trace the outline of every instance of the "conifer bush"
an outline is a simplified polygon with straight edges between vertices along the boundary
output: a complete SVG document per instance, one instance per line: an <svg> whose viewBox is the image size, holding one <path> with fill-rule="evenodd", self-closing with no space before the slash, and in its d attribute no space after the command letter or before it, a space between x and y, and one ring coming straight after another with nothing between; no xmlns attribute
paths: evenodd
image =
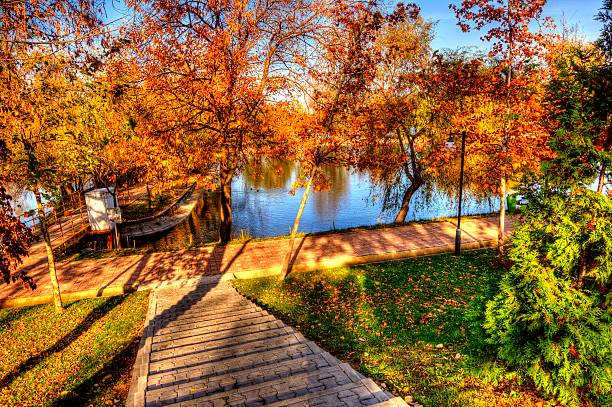
<svg viewBox="0 0 612 407"><path fill-rule="evenodd" d="M581 188L569 194L558 192L542 192L532 197L519 226L515 229L508 253L512 266L500 283L500 291L487 305L485 324L489 342L497 346L498 357L526 373L541 391L567 405L593 404L609 406L612 401L612 298L612 202L600 194Z"/></svg>

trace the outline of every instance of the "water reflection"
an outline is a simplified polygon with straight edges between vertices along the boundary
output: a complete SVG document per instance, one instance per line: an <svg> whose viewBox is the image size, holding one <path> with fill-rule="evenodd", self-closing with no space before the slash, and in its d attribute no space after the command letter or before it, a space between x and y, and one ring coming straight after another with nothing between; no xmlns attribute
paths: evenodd
<svg viewBox="0 0 612 407"><path fill-rule="evenodd" d="M242 178L246 187L257 190L262 190L281 189L288 190L299 171L299 166L295 163L287 160L269 159L263 159L252 162L244 171Z"/></svg>
<svg viewBox="0 0 612 407"><path fill-rule="evenodd" d="M233 184L233 198L232 202L234 219L233 234L238 235L243 231L254 237L268 237L289 234L302 196L302 190L298 190L295 196L288 193L299 172L299 167L295 162L266 160L250 168L241 176L236 178ZM373 183L367 174L353 172L341 167L328 167L323 169L331 184L330 190L312 193L305 208L300 227L302 232L315 232L392 222L396 212L382 212L382 202L373 195ZM157 250L162 250L194 246L218 240L217 195L212 192L204 195L189 219L168 233L151 240L144 245ZM432 186L428 190L422 189L415 195L406 221L425 220L456 215L456 199ZM462 212L467 215L494 212L499 204L498 198L478 198L466 193Z"/></svg>
<svg viewBox="0 0 612 407"><path fill-rule="evenodd" d="M353 172L341 167L328 167L323 169L332 184L328 191L313 192L309 198L299 229L305 232L314 232L393 222L395 212L382 212L382 202L373 195L373 183L367 174ZM233 186L234 233L238 233L241 229L246 230L254 237L267 237L288 234L301 199L301 189L294 197L288 193L291 184L299 172L296 162L280 162L283 170L280 176L275 172L261 172L256 183L249 174L236 179ZM422 189L414 196L407 221L425 220L456 215L456 199L432 186L428 190ZM463 212L465 215L495 212L499 202L498 198L478 198L467 193L464 199Z"/></svg>
<svg viewBox="0 0 612 407"><path fill-rule="evenodd" d="M329 216L336 218L339 210L339 207L346 199L347 194L350 188L350 179L349 174L344 168L340 167L326 166L322 170L325 175L330 182L331 188L324 193L320 192L315 192L313 195L315 210L318 216L323 218Z"/></svg>
<svg viewBox="0 0 612 407"><path fill-rule="evenodd" d="M217 241L219 238L219 223L217 213L218 193L203 193L190 216L184 221L174 228L169 231L143 239L131 240L127 242L129 247L142 247L154 250L168 250L186 248L200 245L205 243Z"/></svg>

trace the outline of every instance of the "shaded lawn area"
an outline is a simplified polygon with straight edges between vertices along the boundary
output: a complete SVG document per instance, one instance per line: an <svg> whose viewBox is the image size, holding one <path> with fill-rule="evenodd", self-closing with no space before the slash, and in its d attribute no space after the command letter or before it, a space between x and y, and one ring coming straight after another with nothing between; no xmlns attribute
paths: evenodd
<svg viewBox="0 0 612 407"><path fill-rule="evenodd" d="M90 299L69 303L62 315L56 314L52 305L47 305L0 310L0 406L81 405L124 405L129 389L132 369L148 304L148 292L137 292L126 296Z"/></svg>
<svg viewBox="0 0 612 407"><path fill-rule="evenodd" d="M294 273L283 283L276 277L232 281L238 290L256 301L342 359L350 362L366 375L376 378L398 396L410 396L426 406L542 406L543 402L532 388L520 383L518 375L504 368L484 342L485 334L480 326L486 301L493 295L502 271L494 266L495 255L492 250L465 252L461 257L442 255L397 262L350 267L317 272Z"/></svg>

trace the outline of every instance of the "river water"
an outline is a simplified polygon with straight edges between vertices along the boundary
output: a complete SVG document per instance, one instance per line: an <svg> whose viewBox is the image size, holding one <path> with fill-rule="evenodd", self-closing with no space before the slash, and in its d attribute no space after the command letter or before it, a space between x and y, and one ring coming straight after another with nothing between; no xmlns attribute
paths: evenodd
<svg viewBox="0 0 612 407"><path fill-rule="evenodd" d="M294 163L282 161L272 163L260 171L250 170L235 179L232 186L233 236L270 237L289 234L302 197L303 189L298 190L294 196L289 193L292 184L298 175L299 169ZM310 193L299 227L300 232L317 232L389 223L393 221L396 212L382 212L382 203L373 192L373 184L369 176L339 167L324 169L331 182L331 188L325 191ZM173 249L200 245L218 239L217 199L216 193L206 193L188 219L172 231L139 244L159 250ZM413 198L406 221L429 220L444 217L456 216L457 206L456 196L432 188L420 190ZM463 215L491 213L497 210L500 201L497 197L485 198L475 198L469 192L464 195Z"/></svg>

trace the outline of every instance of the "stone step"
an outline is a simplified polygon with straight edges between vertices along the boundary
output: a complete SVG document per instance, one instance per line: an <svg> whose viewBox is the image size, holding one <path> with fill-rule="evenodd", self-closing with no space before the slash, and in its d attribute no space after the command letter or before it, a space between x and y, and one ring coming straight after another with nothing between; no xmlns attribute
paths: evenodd
<svg viewBox="0 0 612 407"><path fill-rule="evenodd" d="M230 330L228 337L211 340L201 341L183 346L176 346L169 348L156 351L152 349L151 356L151 361L160 361L166 359L190 355L194 355L203 352L234 346L241 344L247 344L258 341L263 341L295 333L293 329L287 326L280 328L253 332L249 331L245 334L236 334Z"/></svg>
<svg viewBox="0 0 612 407"><path fill-rule="evenodd" d="M158 301L157 308L161 310L166 310L170 308L177 309L188 309L194 307L202 307L206 306L213 307L222 306L226 304L242 300L245 298L234 292L227 292L225 293L206 294L199 297L182 297L179 295L174 294L166 299ZM158 293L158 295L165 295L162 293Z"/></svg>
<svg viewBox="0 0 612 407"><path fill-rule="evenodd" d="M382 407L407 406L404 401L381 389L371 380L358 373L347 364L342 363L275 317L240 295L225 282L211 285L156 290L148 318L150 329L145 330L140 364L135 367L135 375L128 399L128 406L250 406L268 404L274 406L355 406L378 405Z"/></svg>
<svg viewBox="0 0 612 407"><path fill-rule="evenodd" d="M251 309L242 313L222 318L217 318L197 320L190 319L185 321L181 324L176 324L172 326L166 326L160 327L157 331L157 335L163 335L186 331L190 330L211 327L209 328L214 329L214 326L227 324L229 323L269 316L269 314L263 310Z"/></svg>
<svg viewBox="0 0 612 407"><path fill-rule="evenodd" d="M291 333L264 341L259 341L243 344L239 344L211 350L206 350L195 354L175 357L171 359L159 361L151 361L149 365L150 372L155 373L178 369L205 363L210 363L250 354L262 352L268 349L273 349L285 347L301 343L306 341L301 334Z"/></svg>
<svg viewBox="0 0 612 407"><path fill-rule="evenodd" d="M222 319L226 317L230 317L255 310L259 311L263 311L263 309L251 303L225 309L210 310L199 313L193 313L180 315L174 320L165 321L164 327L176 326L191 322L196 322L202 320Z"/></svg>
<svg viewBox="0 0 612 407"><path fill-rule="evenodd" d="M216 282L218 283L200 284L186 284L181 287L172 287L162 288L157 291L163 294L168 294L160 298L164 299L181 296L187 298L196 298L201 297L204 295L219 292L231 291L235 289L233 286L224 282Z"/></svg>
<svg viewBox="0 0 612 407"><path fill-rule="evenodd" d="M215 375L221 375L243 370L266 366L270 366L288 360L301 358L309 355L322 353L322 349L311 343L307 342L290 346L273 349L262 352L251 354L210 363L202 363L194 366L190 366L157 373L149 372L147 382L149 385L154 384L166 383L171 381L178 382L189 379L194 377L198 378Z"/></svg>
<svg viewBox="0 0 612 407"><path fill-rule="evenodd" d="M279 329L287 327L282 321L276 320L272 320L253 325L249 324L241 327L230 329L221 330L204 334L188 336L171 341L160 342L152 344L151 350L155 352L163 350L177 348L199 344L205 344L210 341L216 341L230 338L237 336Z"/></svg>
<svg viewBox="0 0 612 407"><path fill-rule="evenodd" d="M188 388L182 391L173 390L158 394L155 398L147 394L146 400L147 406L155 406L178 405L184 406L243 405L268 404L282 401L286 403L290 399L325 389L329 389L351 383L359 378L354 377L354 372L346 363L319 369L248 386L235 388L208 396L194 398L197 393L191 393Z"/></svg>
<svg viewBox="0 0 612 407"><path fill-rule="evenodd" d="M206 327L188 329L173 333L169 333L164 335L158 335L156 332L153 338L153 344L158 343L176 340L191 336L197 336L215 332L237 329L242 327L254 325L267 322L274 321L274 317L270 315L264 315L259 317L246 320L241 320L228 323L224 323L211 326L204 326Z"/></svg>
<svg viewBox="0 0 612 407"><path fill-rule="evenodd" d="M330 406L347 407L376 405L378 403L386 401L389 397L370 379L360 379L345 385L328 388L307 394L287 400L269 404L270 407L291 406L295 407L302 406Z"/></svg>
<svg viewBox="0 0 612 407"><path fill-rule="evenodd" d="M233 290L234 288L232 285L227 283L227 281L223 281L222 282L218 275L215 281L211 280L207 281L197 280L188 280L190 279L182 280L185 284L183 286L173 291L179 293L184 292L191 294L201 291L208 292L219 290ZM205 278L210 278L214 276L204 277Z"/></svg>
<svg viewBox="0 0 612 407"><path fill-rule="evenodd" d="M213 314L216 312L228 312L235 309L249 305L254 305L246 299L242 299L232 298L234 299L224 301L223 304L209 304L204 302L190 307L182 304L169 305L167 308L157 308L156 315L157 320L163 320L168 319L173 320L180 317L185 317L195 315L208 315Z"/></svg>
<svg viewBox="0 0 612 407"><path fill-rule="evenodd" d="M157 291L160 295L159 300L160 303L164 303L179 298L182 300L197 300L203 297L228 293L236 293L234 287L226 283L220 283L213 284L195 285L186 285L182 287L178 287L174 288L170 287L157 289Z"/></svg>
<svg viewBox="0 0 612 407"><path fill-rule="evenodd" d="M167 389L183 394L187 388L194 398L202 397L233 389L262 383L322 368L338 365L339 361L327 352L317 353L296 359L291 359L265 366L259 366L219 375L199 377L192 377L187 380L176 382L168 382L150 383L147 388L147 394L156 396L162 394Z"/></svg>
<svg viewBox="0 0 612 407"><path fill-rule="evenodd" d="M159 304L164 305L174 302L186 302L194 303L206 298L223 298L223 296L239 295L232 285L224 284L217 286L210 286L200 287L186 286L179 288L161 288L156 291L160 294L159 300Z"/></svg>
<svg viewBox="0 0 612 407"><path fill-rule="evenodd" d="M225 301L242 297L232 288L220 291L198 292L179 291L168 289L170 290L158 290L157 293L161 296L157 306L164 308L174 305L180 306L189 305L193 305L204 302L215 303L222 303Z"/></svg>
<svg viewBox="0 0 612 407"><path fill-rule="evenodd" d="M388 400L380 402L381 403L374 404L375 407L407 407L408 405L405 401L405 400L399 397L393 397Z"/></svg>

